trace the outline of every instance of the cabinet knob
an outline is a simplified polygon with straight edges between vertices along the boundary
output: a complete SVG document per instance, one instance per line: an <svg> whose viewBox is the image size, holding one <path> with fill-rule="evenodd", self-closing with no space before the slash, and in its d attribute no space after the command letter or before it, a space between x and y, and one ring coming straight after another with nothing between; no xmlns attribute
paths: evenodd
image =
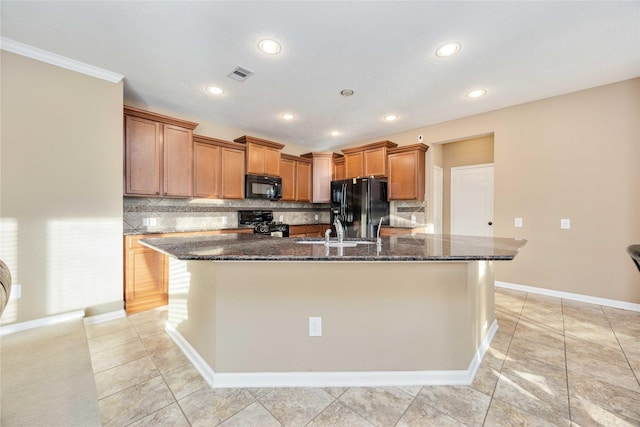
<svg viewBox="0 0 640 427"><path fill-rule="evenodd" d="M492 220L491 222L490 220L488 223L489 226L492 226L493 224Z"/></svg>

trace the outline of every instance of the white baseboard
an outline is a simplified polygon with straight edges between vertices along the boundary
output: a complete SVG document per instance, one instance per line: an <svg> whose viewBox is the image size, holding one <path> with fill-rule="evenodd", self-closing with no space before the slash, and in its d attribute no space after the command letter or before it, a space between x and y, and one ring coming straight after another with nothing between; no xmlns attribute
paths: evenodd
<svg viewBox="0 0 640 427"><path fill-rule="evenodd" d="M495 281L495 286L498 287L511 289L519 291L555 297L570 300L594 304L604 306L640 312L640 304L637 304L628 302L590 296L560 291L550 290L548 289L515 284L499 281Z"/></svg>
<svg viewBox="0 0 640 427"><path fill-rule="evenodd" d="M33 320L29 321L0 326L0 336L6 335L39 327L46 326L84 318L84 310L78 310L80 311L75 311Z"/></svg>
<svg viewBox="0 0 640 427"><path fill-rule="evenodd" d="M91 325L106 322L112 320L118 319L119 318L126 317L126 313L124 309L120 309L114 311L92 316L86 317L84 319L84 325Z"/></svg>
<svg viewBox="0 0 640 427"><path fill-rule="evenodd" d="M498 329L495 319L466 370L394 371L294 372L264 372L242 373L216 373L174 327L168 323L165 328L167 332L181 349L211 387L216 388L269 387L365 387L388 386L443 385L470 385L490 344Z"/></svg>
<svg viewBox="0 0 640 427"><path fill-rule="evenodd" d="M165 330L187 357L205 380L211 387L214 387L214 378L216 374L213 370L207 363L178 331L167 321L165 325Z"/></svg>

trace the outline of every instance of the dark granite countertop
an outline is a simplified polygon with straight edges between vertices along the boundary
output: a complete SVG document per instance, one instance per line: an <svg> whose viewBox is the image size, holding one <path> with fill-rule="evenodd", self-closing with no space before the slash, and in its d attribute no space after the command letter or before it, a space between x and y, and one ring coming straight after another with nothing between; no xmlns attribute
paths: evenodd
<svg viewBox="0 0 640 427"><path fill-rule="evenodd" d="M526 240L521 239L421 234L397 236L382 238L382 245L379 251L375 242L345 248L331 247L327 248L324 244L302 244L298 241L319 241L323 239L293 238L285 238L248 234L226 234L210 236L188 237L144 238L140 242L145 245L180 260L269 261L462 261L485 260L512 260L521 248L526 244Z"/></svg>

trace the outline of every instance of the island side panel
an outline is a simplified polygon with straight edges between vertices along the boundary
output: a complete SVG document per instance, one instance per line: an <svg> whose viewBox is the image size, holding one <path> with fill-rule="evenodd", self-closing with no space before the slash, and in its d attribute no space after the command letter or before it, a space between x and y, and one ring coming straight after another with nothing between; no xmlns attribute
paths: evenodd
<svg viewBox="0 0 640 427"><path fill-rule="evenodd" d="M190 283L186 306L189 313L175 326L216 372L372 371L385 370L466 370L477 348L479 331L476 325L485 323L487 319L469 320L479 312L476 308L486 302L477 301L477 275L469 272L469 262L390 263L272 262L217 262L189 261L188 268ZM308 318L312 316L323 317L323 337L308 337Z"/></svg>
<svg viewBox="0 0 640 427"><path fill-rule="evenodd" d="M495 321L495 297L493 265L493 261L476 261L474 262L469 262L467 271L468 275L469 293L468 304L468 320L472 335L472 342L475 349L479 347Z"/></svg>
<svg viewBox="0 0 640 427"><path fill-rule="evenodd" d="M216 292L217 274L215 269L211 270L212 261L182 261L171 258L169 262L169 286L168 325L181 335L212 369L215 369L216 329Z"/></svg>

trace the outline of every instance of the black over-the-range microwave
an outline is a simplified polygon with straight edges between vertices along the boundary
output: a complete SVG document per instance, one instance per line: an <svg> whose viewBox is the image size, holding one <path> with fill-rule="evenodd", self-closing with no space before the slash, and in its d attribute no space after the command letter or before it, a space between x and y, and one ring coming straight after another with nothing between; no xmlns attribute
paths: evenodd
<svg viewBox="0 0 640 427"><path fill-rule="evenodd" d="M245 177L245 198L250 199L258 199L279 200L282 196L282 180L280 177L248 174Z"/></svg>

